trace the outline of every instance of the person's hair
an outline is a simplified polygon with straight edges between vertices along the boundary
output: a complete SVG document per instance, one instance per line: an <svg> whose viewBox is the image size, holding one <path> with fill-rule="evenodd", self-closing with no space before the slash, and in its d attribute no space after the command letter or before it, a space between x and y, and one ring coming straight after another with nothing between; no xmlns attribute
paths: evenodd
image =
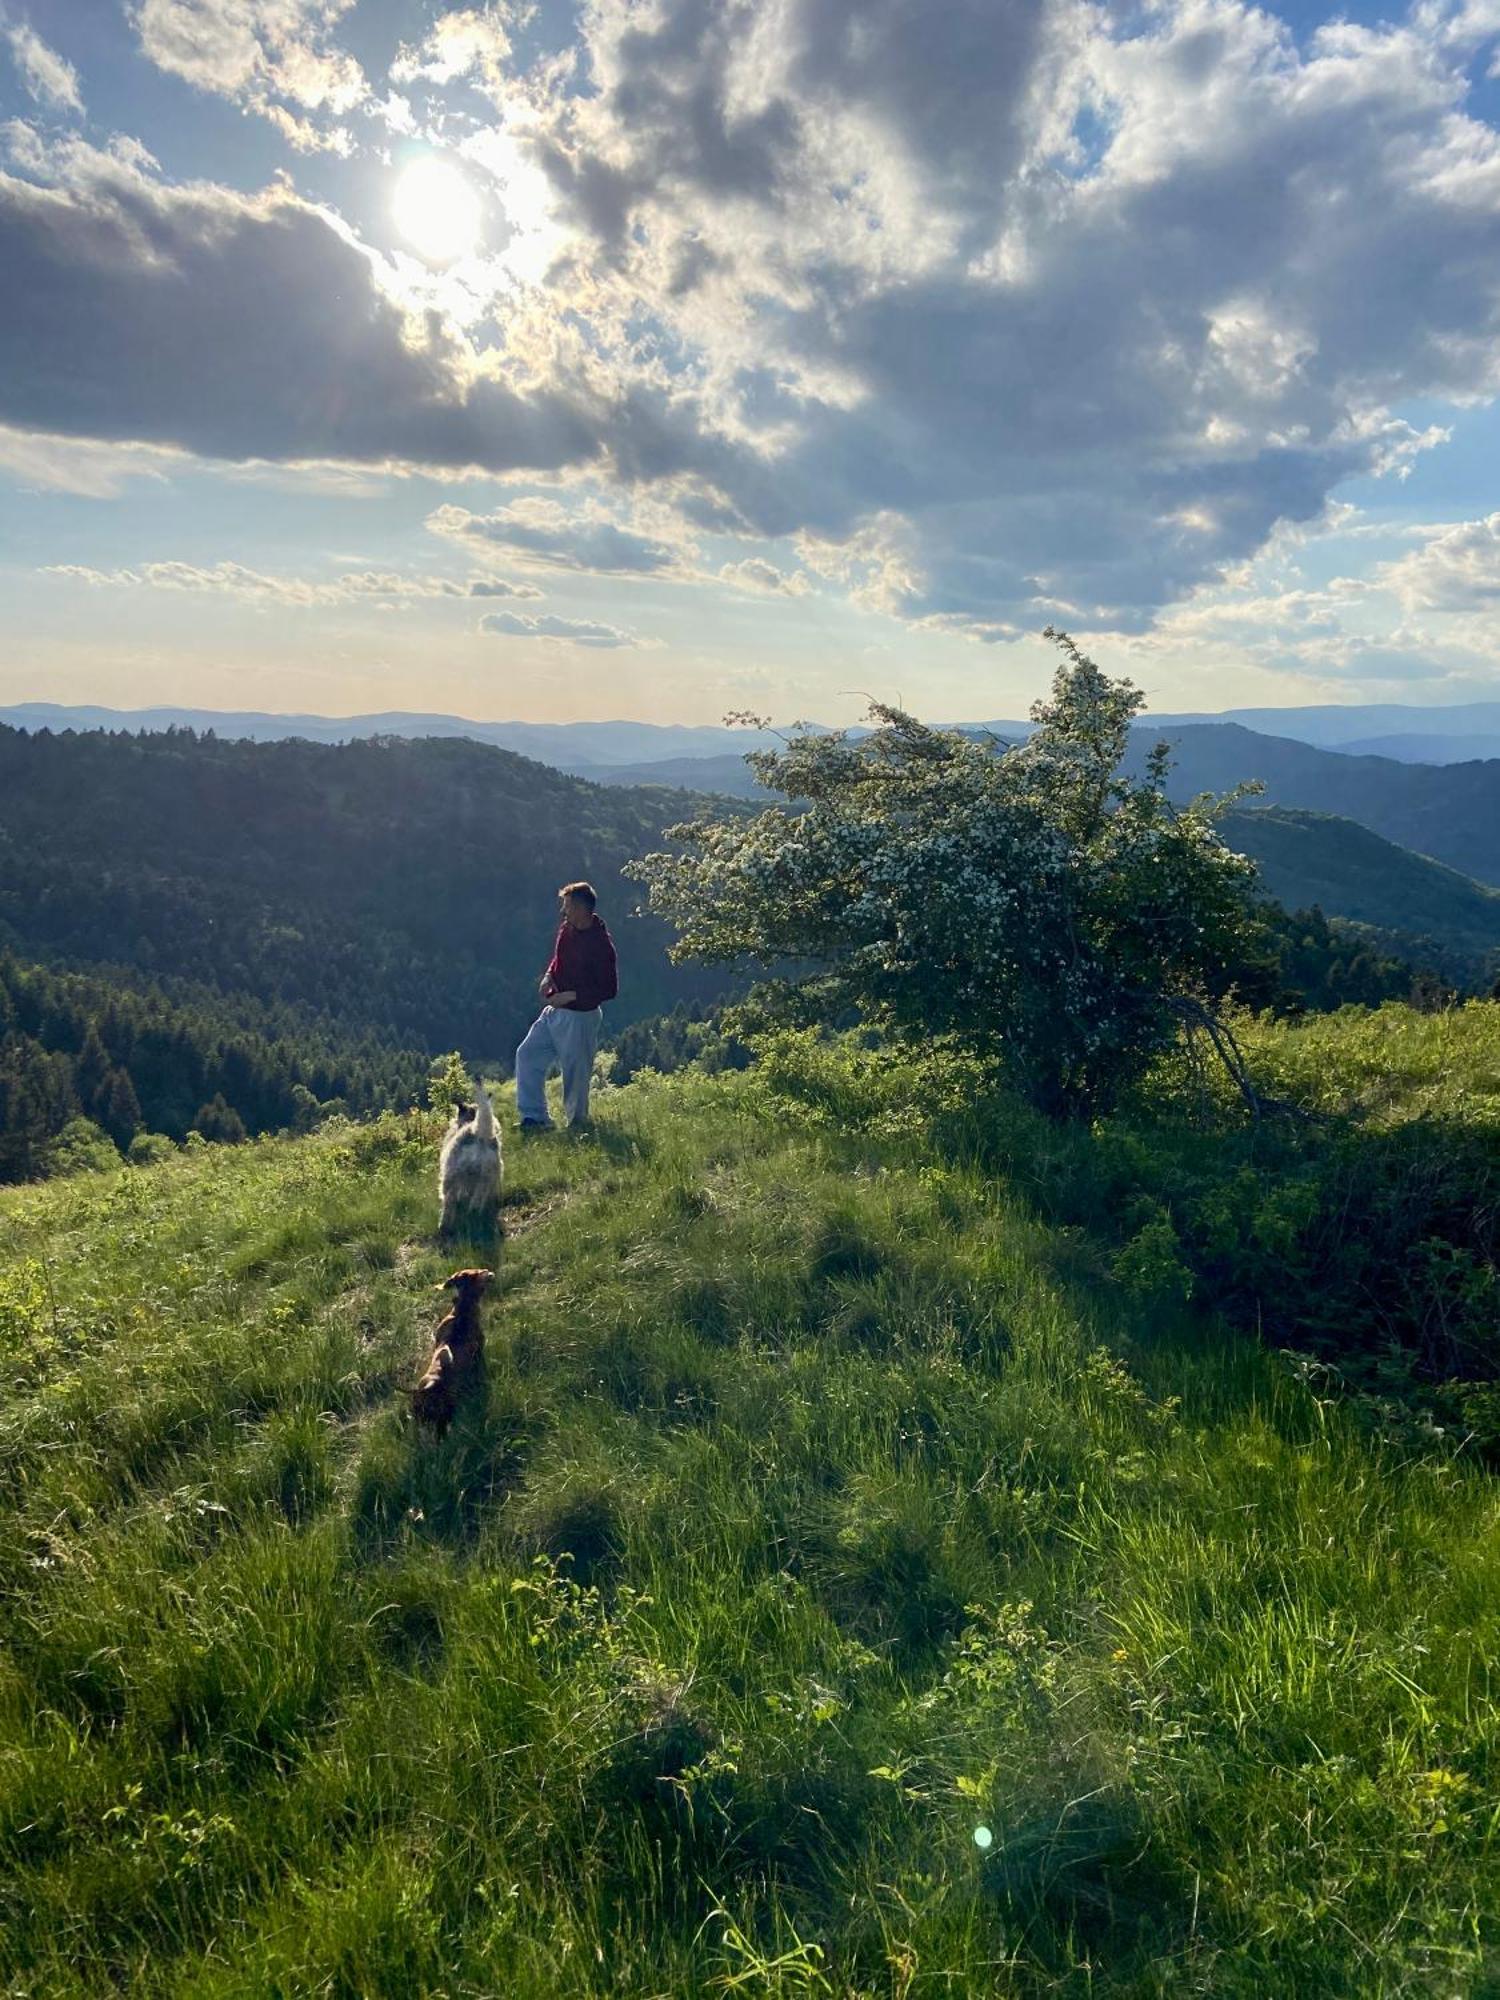
<svg viewBox="0 0 1500 2000"><path fill-rule="evenodd" d="M597 897L591 883L581 880L564 885L559 892L563 899L576 898L583 902L591 912L596 909Z"/></svg>

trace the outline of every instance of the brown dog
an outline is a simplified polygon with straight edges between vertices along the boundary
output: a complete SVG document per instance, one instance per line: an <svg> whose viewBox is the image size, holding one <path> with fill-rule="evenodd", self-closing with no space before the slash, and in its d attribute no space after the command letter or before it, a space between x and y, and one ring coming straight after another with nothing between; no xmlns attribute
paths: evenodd
<svg viewBox="0 0 1500 2000"><path fill-rule="evenodd" d="M459 1397L477 1384L485 1344L479 1315L480 1301L495 1273L478 1268L455 1272L436 1289L454 1291L454 1306L433 1334L433 1344L420 1382L408 1392L415 1421L431 1426L441 1438L453 1421Z"/></svg>

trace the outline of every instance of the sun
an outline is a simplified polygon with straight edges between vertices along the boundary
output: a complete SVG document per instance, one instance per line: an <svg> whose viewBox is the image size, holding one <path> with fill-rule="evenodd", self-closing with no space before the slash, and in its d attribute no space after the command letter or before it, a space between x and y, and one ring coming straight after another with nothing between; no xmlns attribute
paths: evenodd
<svg viewBox="0 0 1500 2000"><path fill-rule="evenodd" d="M405 167L400 173L393 196L393 216L397 230L412 249L431 264L450 264L471 254L478 248L483 228L483 207L476 188L459 168L439 158L425 155Z"/></svg>

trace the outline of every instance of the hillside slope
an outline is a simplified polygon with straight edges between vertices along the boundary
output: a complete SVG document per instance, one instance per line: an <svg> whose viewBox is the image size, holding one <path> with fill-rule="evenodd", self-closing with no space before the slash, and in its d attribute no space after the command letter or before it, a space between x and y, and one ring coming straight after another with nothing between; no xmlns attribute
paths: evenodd
<svg viewBox="0 0 1500 2000"><path fill-rule="evenodd" d="M1476 731L1466 735L1412 732L1354 739L1337 747L1351 754L1372 755L1400 761L1438 765L1500 759L1500 733Z"/></svg>
<svg viewBox="0 0 1500 2000"><path fill-rule="evenodd" d="M1400 846L1442 862L1484 883L1500 885L1500 762L1480 761L1436 767L1322 749L1288 739L1259 735L1236 724L1152 725L1147 721L1133 730L1132 768L1141 769L1152 743L1163 738L1173 745L1174 762L1167 786L1173 797L1184 801L1203 791L1225 792L1250 779L1265 783L1264 803L1335 814L1352 820Z"/></svg>
<svg viewBox="0 0 1500 2000"><path fill-rule="evenodd" d="M920 1140L794 1115L754 1076L680 1079L604 1095L595 1139L508 1145L508 1234L490 1314L488 1395L439 1447L412 1438L395 1406L435 1315L431 1130L413 1121L211 1154L88 1181L0 1194L5 1647L0 1654L0 1972L28 1995L552 1995L1089 1994L1478 1992L1500 1972L1500 1899L1492 1856L1500 1719L1475 1693L1500 1669L1494 1481L1445 1449L1383 1446L1257 1348L1107 1280L1089 1244L1031 1221L1015 1192Z"/></svg>
<svg viewBox="0 0 1500 2000"><path fill-rule="evenodd" d="M344 745L226 742L180 732L146 736L29 734L0 728L0 949L76 965L122 964L146 973L209 980L228 990L326 1011L430 1049L457 1045L498 1055L511 1049L534 1008L536 978L552 945L558 884L579 875L593 878L623 953L619 1023L724 989L720 979L667 966L665 926L650 917L627 921L639 894L619 873L682 807L664 795L595 787L499 749L463 741L368 741Z"/></svg>
<svg viewBox="0 0 1500 2000"><path fill-rule="evenodd" d="M1330 814L1280 806L1228 813L1222 829L1229 844L1256 861L1264 889L1288 910L1319 907L1325 912L1377 929L1411 956L1464 960L1478 974L1500 951L1500 892L1425 857L1401 848L1349 820Z"/></svg>

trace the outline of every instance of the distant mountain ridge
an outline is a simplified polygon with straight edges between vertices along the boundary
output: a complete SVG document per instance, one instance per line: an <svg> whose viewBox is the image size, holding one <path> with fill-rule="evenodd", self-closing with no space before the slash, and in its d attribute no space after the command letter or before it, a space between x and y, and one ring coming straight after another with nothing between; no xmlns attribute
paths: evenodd
<svg viewBox="0 0 1500 2000"><path fill-rule="evenodd" d="M1327 750L1289 739L1260 735L1238 724L1168 725L1134 730L1130 765L1139 770L1152 742L1164 737L1173 747L1174 763L1168 779L1169 795L1182 802L1203 791L1224 792L1251 779L1264 783L1263 803L1336 815L1484 883L1500 886L1500 761L1480 761L1437 767Z"/></svg>
<svg viewBox="0 0 1500 2000"><path fill-rule="evenodd" d="M1174 747L1169 792L1179 801L1258 778L1265 785L1258 812L1242 817L1248 849L1262 865L1268 891L1292 908L1318 903L1330 914L1375 927L1399 950L1430 940L1471 967L1488 963L1497 945L1487 890L1500 885L1500 760L1424 765L1266 735L1234 722L1179 722L1152 716L1136 728L1130 762L1138 770L1152 744L1164 736ZM234 771L279 749L267 768L299 765L296 743L282 739L238 741L228 732L255 724L282 730L302 724L349 731L362 724L406 754L388 768L415 773L447 758L467 773L464 788L493 783L502 797L518 787L512 769L528 771L521 793L556 793L556 811L577 812L579 776L599 782L588 815L604 823L621 815L644 836L688 812L691 793L765 799L743 759L758 737L746 731L633 724L471 724L456 718L388 714L347 720L217 715L218 754L194 761L200 769L225 760ZM78 728L97 712L27 704L29 731L14 734L11 744L104 744L106 737L41 737L36 731ZM160 710L128 715L103 712L116 729L185 727L207 719L200 711ZM533 759L550 759L553 771L466 733L482 728L524 737ZM668 742L677 755L618 762L625 747ZM526 894L540 920L550 883L539 880ZM328 771L354 767L351 742ZM561 844L552 871L576 872ZM112 779L136 759L105 759ZM1020 736L1024 725L995 723L994 734ZM168 746L171 738L151 733L130 742ZM301 753L335 749L302 740ZM604 844L622 859L626 842Z"/></svg>
<svg viewBox="0 0 1500 2000"><path fill-rule="evenodd" d="M174 728L210 731L223 739L268 742L295 739L334 744L378 737L459 738L489 744L560 768L609 766L670 756L692 757L745 749L777 740L772 733L719 725L700 726L613 721L565 723L487 722L441 714L393 711L343 717L249 711L220 711L166 706L135 710L29 702L0 708L0 722L22 730L159 732Z"/></svg>
<svg viewBox="0 0 1500 2000"><path fill-rule="evenodd" d="M1355 740L1332 747L1345 754L1370 754L1406 762L1442 765L1500 758L1500 734L1490 735L1478 733L1471 737L1426 733L1408 733Z"/></svg>
<svg viewBox="0 0 1500 2000"><path fill-rule="evenodd" d="M620 720L553 723L486 721L425 712L385 711L347 717L158 706L135 710L34 701L0 707L0 721L21 729L212 730L221 737L268 741L293 737L332 743L380 735L462 737L497 745L586 776L610 767L638 767L703 756L732 756L777 740L776 733L718 725L659 724ZM1149 714L1140 725L1146 729L1238 724L1255 732L1347 752L1384 755L1398 761L1446 763L1500 756L1500 701L1425 707L1399 704L1323 705ZM1004 719L953 725L1020 739L1033 727L1026 719ZM821 731L828 726L813 721L805 726Z"/></svg>
<svg viewBox="0 0 1500 2000"><path fill-rule="evenodd" d="M1376 737L1446 736L1460 740L1500 738L1500 700L1461 704L1420 706L1405 704L1340 704L1230 709L1218 712L1181 712L1147 716L1146 721L1168 725L1237 723L1257 733L1288 737L1326 748L1346 748L1368 744Z"/></svg>

